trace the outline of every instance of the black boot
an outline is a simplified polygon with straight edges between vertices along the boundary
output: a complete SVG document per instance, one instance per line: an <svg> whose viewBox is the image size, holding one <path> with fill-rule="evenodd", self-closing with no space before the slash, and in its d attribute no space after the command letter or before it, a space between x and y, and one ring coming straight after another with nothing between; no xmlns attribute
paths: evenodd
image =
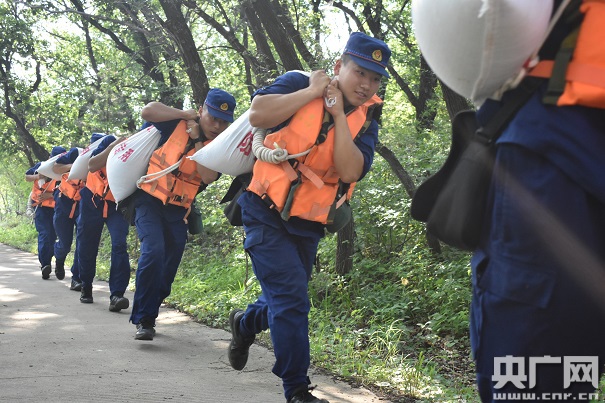
<svg viewBox="0 0 605 403"><path fill-rule="evenodd" d="M80 302L85 303L93 303L92 286L93 285L83 285L81 291Z"/></svg>
<svg viewBox="0 0 605 403"><path fill-rule="evenodd" d="M81 291L82 285L82 283L81 282L76 280L72 277L71 281L70 290L77 291Z"/></svg>
<svg viewBox="0 0 605 403"><path fill-rule="evenodd" d="M118 312L123 309L127 309L129 306L129 300L125 297L122 295L115 295L110 297L109 311L114 312Z"/></svg>
<svg viewBox="0 0 605 403"><path fill-rule="evenodd" d="M64 260L61 261L57 260L56 262L55 269L55 273L56 277L58 280L62 280L65 278L64 261Z"/></svg>
<svg viewBox="0 0 605 403"><path fill-rule="evenodd" d="M239 326L241 320L244 315L244 311L235 309L230 313L229 322L231 330L232 336L229 347L228 356L229 361L232 367L237 370L242 370L245 366L248 360L249 350L255 339L255 335L248 337L244 337L240 332Z"/></svg>
<svg viewBox="0 0 605 403"><path fill-rule="evenodd" d="M155 324L153 321L142 319L140 323L136 325L137 330L134 338L137 340L144 340L149 341L153 340L154 336L155 336L156 332L154 328Z"/></svg>
<svg viewBox="0 0 605 403"><path fill-rule="evenodd" d="M314 386L302 385L296 389L291 397L287 401L287 403L329 403L328 400L318 398L314 396L311 392L314 388Z"/></svg>
<svg viewBox="0 0 605 403"><path fill-rule="evenodd" d="M52 272L52 268L51 265L46 265L42 267L41 268L42 279L46 279L45 280L50 278L50 273Z"/></svg>

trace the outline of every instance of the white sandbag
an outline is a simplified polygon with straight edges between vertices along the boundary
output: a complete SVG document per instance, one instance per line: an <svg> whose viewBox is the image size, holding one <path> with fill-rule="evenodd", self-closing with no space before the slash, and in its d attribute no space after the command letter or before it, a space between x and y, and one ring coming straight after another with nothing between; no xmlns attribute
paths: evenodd
<svg viewBox="0 0 605 403"><path fill-rule="evenodd" d="M251 172L255 161L255 157L252 151L253 129L248 120L249 112L249 108L226 129L211 142L199 150L189 158L201 165L218 172L233 176ZM312 73L299 70L292 70L288 72L296 72L309 77Z"/></svg>
<svg viewBox="0 0 605 403"><path fill-rule="evenodd" d="M116 202L122 201L133 193L137 188L136 183L142 176L146 174L151 156L153 152L157 147L161 136L160 132L153 126L150 126L129 137L115 146L109 155L106 163L106 167L108 183Z"/></svg>
<svg viewBox="0 0 605 403"><path fill-rule="evenodd" d="M94 142L83 149L72 165L69 172L68 179L73 180L86 180L89 171L88 168L88 163L91 157L93 152L100 144L103 140L104 136Z"/></svg>
<svg viewBox="0 0 605 403"><path fill-rule="evenodd" d="M255 158L252 152L252 127L248 120L249 110L247 110L211 142L199 150L189 158L201 165L218 172L233 176L237 176L244 173L251 172L254 164Z"/></svg>
<svg viewBox="0 0 605 403"><path fill-rule="evenodd" d="M37 172L45 176L55 180L61 180L61 174L58 174L53 171L53 167L57 159L66 154L67 151L56 155L41 163L37 170Z"/></svg>
<svg viewBox="0 0 605 403"><path fill-rule="evenodd" d="M421 51L428 64L435 73L446 85L459 94L470 99L477 105L493 95L504 83L513 78L521 71L524 64L535 51L540 48L546 35L554 0L412 0L412 19L414 31Z"/></svg>

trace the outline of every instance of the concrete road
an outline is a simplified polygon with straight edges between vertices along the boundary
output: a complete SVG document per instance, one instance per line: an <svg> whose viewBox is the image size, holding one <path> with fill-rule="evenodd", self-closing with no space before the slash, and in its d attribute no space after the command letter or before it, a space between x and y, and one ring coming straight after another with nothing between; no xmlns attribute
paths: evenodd
<svg viewBox="0 0 605 403"><path fill-rule="evenodd" d="M79 303L79 292L69 291L71 275L68 270L65 280L58 281L52 273L50 280L42 280L36 256L0 244L0 401L19 402L245 402L253 403L284 402L280 379L270 372L274 361L272 352L257 345L251 346L249 363L243 371L235 371L229 366L226 353L230 337L230 332L203 326L181 312L162 307L157 323L157 335L153 341L134 341L135 326L129 323L130 308L116 314L108 310L109 292L106 282L96 280L93 291L94 304ZM319 386L313 394L335 403L345 402L358 403L385 402L366 390L355 388L312 371L311 380ZM125 295L132 301L132 291Z"/></svg>

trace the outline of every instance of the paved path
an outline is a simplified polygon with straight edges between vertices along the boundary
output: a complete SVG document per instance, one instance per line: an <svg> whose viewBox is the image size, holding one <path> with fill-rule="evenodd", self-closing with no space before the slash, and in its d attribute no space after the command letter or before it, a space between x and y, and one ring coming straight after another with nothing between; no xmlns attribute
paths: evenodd
<svg viewBox="0 0 605 403"><path fill-rule="evenodd" d="M273 356L271 352L257 345L252 346L248 364L244 371L235 371L229 366L226 354L230 333L223 330L210 328L195 322L187 315L162 307L158 320L157 335L152 342L134 340L135 326L129 323L130 309L117 313L108 311L109 291L106 282L96 281L93 292L95 301L92 305L79 303L79 292L69 291L70 273L61 282L51 274L50 280L42 280L36 256L0 244L0 401L15 402L226 402L273 403L284 402L280 380L271 371ZM385 402L366 390L354 388L323 375L312 373L311 378L318 388L315 394L334 403L372 403ZM125 294L132 302L132 291Z"/></svg>

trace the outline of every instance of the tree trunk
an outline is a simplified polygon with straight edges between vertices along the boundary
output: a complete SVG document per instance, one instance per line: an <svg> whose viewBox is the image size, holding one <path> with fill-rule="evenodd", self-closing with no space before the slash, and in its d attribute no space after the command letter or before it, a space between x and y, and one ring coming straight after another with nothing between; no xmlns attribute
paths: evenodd
<svg viewBox="0 0 605 403"><path fill-rule="evenodd" d="M431 102L435 97L435 89L437 85L437 78L428 65L423 57L421 57L420 77L420 81L418 99L418 103L416 109L416 119L418 123L418 127L420 131L428 130L432 130L437 112L436 103Z"/></svg>
<svg viewBox="0 0 605 403"><path fill-rule="evenodd" d="M267 84L269 77L275 77L277 73L278 67L277 63L274 58L271 49L264 31L262 27L262 23L259 18L255 10L256 2L254 5L249 1L242 2L242 8L245 15L254 41L257 49L259 62L263 69L257 76L257 83L259 87Z"/></svg>
<svg viewBox="0 0 605 403"><path fill-rule="evenodd" d="M384 158L391 168L391 169L399 179L403 185L410 199L414 197L416 187L412 179L391 150L379 142L376 146L376 152ZM427 244L432 251L437 254L441 253L440 243L437 238L436 238L426 231L425 236L427 240Z"/></svg>
<svg viewBox="0 0 605 403"><path fill-rule="evenodd" d="M268 36L271 40L278 55L286 71L295 70L302 70L303 68L292 42L292 40L281 22L281 18L286 18L285 16L281 16L276 13L273 7L268 0L256 0L254 3L254 8L265 29Z"/></svg>
<svg viewBox="0 0 605 403"><path fill-rule="evenodd" d="M412 198L415 192L416 188L415 184L410 176L401 164L392 150L382 144L379 141L376 145L376 152L384 158L387 162L392 170L403 185L409 197Z"/></svg>
<svg viewBox="0 0 605 403"><path fill-rule="evenodd" d="M166 16L165 26L172 36L177 45L192 87L193 101L198 105L202 105L210 88L209 87L207 74L203 63L198 52L191 32L181 10L182 0L159 0L161 4Z"/></svg>
<svg viewBox="0 0 605 403"><path fill-rule="evenodd" d="M456 93L448 87L441 81L440 82L443 96L447 109L450 119L452 121L454 117L459 111L465 110L474 109L467 99Z"/></svg>

